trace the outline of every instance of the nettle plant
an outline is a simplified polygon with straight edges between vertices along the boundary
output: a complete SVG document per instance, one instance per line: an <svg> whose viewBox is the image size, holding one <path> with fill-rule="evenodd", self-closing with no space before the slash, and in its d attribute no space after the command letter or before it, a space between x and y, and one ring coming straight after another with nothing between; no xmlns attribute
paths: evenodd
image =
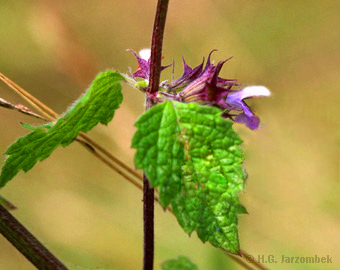
<svg viewBox="0 0 340 270"><path fill-rule="evenodd" d="M271 95L269 90L262 86L242 86L235 80L218 77L222 67L230 58L215 65L211 60L212 51L204 61L192 69L183 58L184 72L180 78L159 82L160 71L171 66L161 66L161 53L167 1L159 1L155 23L151 50L145 49L138 54L131 50L138 62L137 71L124 74L110 70L100 73L95 79L85 94L79 99L61 117L49 109L42 110L45 116L40 116L24 106L19 107L1 99L2 107L17 109L22 112L45 119L52 119L48 123L38 126L22 124L30 132L13 143L6 151L7 158L0 175L0 187L4 187L20 171L28 172L37 162L48 158L58 146L64 147L77 140L94 153L100 147L84 134L100 123L107 125L112 119L123 100L122 84L126 83L145 94L146 98L146 110L135 123L137 130L132 139L132 147L136 150L134 161L136 168L144 170L144 269L153 269L153 201L158 201L163 208L173 213L182 229L190 235L195 231L202 242L209 242L214 246L230 254L245 255L240 249L238 234L238 215L247 213L246 209L239 201L238 194L243 190L246 174L242 165L244 158L241 146L242 141L232 128L234 123L241 123L253 130L260 128L260 120L251 110L244 100L254 97ZM198 269L188 259L181 257L177 260L171 260L163 264L163 269ZM66 269L66 267L48 263L37 265L28 257L40 269ZM1 232L15 245L4 232L6 225L2 220L0 226ZM40 103L31 96L31 102L39 107ZM8 79L2 76L3 80L10 84ZM154 197L154 189L158 190ZM131 170L120 163L126 169Z"/></svg>

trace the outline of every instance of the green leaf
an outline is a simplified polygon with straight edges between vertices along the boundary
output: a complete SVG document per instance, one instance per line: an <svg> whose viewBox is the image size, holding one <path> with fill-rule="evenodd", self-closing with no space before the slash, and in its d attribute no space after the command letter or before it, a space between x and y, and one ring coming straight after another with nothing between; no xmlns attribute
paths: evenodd
<svg viewBox="0 0 340 270"><path fill-rule="evenodd" d="M246 212L245 208L239 203L238 195L243 189L245 176L241 165L243 161L243 154L240 145L242 141L232 129L232 121L221 117L221 111L215 107L205 106L200 106L194 103L181 103L167 101L152 108L141 117L136 124L138 128L133 141L133 147L137 149L135 159L136 167L144 169L152 185L159 188L160 202L164 201L164 196L171 205L179 223L186 232L190 234L196 230L199 237L203 242L209 241L213 245L232 253L239 253L239 244L237 227L238 221L237 215ZM165 190L172 190L168 195Z"/></svg>
<svg viewBox="0 0 340 270"><path fill-rule="evenodd" d="M194 264L187 258L183 256L180 256L176 259L174 259L166 261L162 264L162 270L198 270L198 267Z"/></svg>
<svg viewBox="0 0 340 270"><path fill-rule="evenodd" d="M181 129L181 135L187 146L186 161L183 167L183 185L180 193L172 203L173 209L179 223L188 234L196 230L199 237L203 242L208 241L213 245L232 253L239 253L239 245L237 225L239 212L246 210L239 204L238 193L243 190L244 182L244 174L241 165L243 161L243 154L240 145L242 141L232 129L232 121L222 118L220 110L214 107L202 106L192 103L187 104L181 103L175 103Z"/></svg>
<svg viewBox="0 0 340 270"><path fill-rule="evenodd" d="M32 168L37 162L46 159L60 144L64 147L70 144L77 136L79 132L87 132L100 122L101 123L107 125L112 119L116 110L122 102L123 97L121 91L122 88L121 83L125 78L118 73L111 71L107 71L99 74L93 82L88 90L63 116L58 119L54 125L44 125L35 129L30 133L25 136L20 138L9 147L5 153L8 157L2 169L0 177L0 187L2 187L10 180L22 169L25 173ZM24 125L25 128L33 129L28 125Z"/></svg>
<svg viewBox="0 0 340 270"><path fill-rule="evenodd" d="M145 173L153 187L159 186L159 193L160 203L166 208L173 198L177 195L181 188L182 168L181 168L184 161L184 153L182 141L179 137L179 126L177 122L177 115L171 102L165 102L153 107L142 115L135 124L138 129L132 140L132 147L137 149L134 160L135 164L137 168L144 169Z"/></svg>

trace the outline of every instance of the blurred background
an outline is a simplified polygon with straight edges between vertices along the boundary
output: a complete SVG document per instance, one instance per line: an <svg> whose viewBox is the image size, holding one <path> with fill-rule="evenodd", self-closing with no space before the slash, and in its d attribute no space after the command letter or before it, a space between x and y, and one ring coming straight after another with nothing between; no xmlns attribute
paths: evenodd
<svg viewBox="0 0 340 270"><path fill-rule="evenodd" d="M163 50L163 65L176 61L176 77L182 74L181 55L192 66L197 66L212 49L219 49L212 55L216 62L234 56L222 69L221 77L236 78L244 85L266 85L273 93L270 98L251 100L250 104L263 123L261 130L251 131L236 123L234 127L244 140L245 164L249 177L241 200L250 214L240 216L239 233L242 248L256 257L274 255L280 262L281 256L332 256L333 264L268 264L269 269L340 269L340 198L339 194L340 94L340 6L338 1L248 0L205 0L187 1L171 0L169 8ZM134 56L125 50L129 48L137 51L149 46L156 5L156 0L102 1L87 0L77 1L16 1L2 0L0 6L0 71L60 114L88 87L98 72L110 68L125 72L137 65ZM13 214L62 260L72 269L142 269L142 192L94 158L78 144L74 143L68 147L56 150L50 158L38 164L28 173L19 173L0 193L19 207ZM156 205L156 243L155 270L164 260L185 255L198 265L200 270L242 269L220 251L207 244L202 244L194 233L190 238L184 233L173 216ZM144 96L135 90L125 86L123 104L108 127L98 125L89 135L132 167L134 151L129 146L135 129L132 124L143 111ZM40 121L0 107L1 134L0 153L4 152L9 144L27 132L18 123L40 124ZM0 236L0 269L35 269L4 238ZM0 97L12 102L26 104L4 84L0 82ZM162 79L171 79L171 69L162 73Z"/></svg>

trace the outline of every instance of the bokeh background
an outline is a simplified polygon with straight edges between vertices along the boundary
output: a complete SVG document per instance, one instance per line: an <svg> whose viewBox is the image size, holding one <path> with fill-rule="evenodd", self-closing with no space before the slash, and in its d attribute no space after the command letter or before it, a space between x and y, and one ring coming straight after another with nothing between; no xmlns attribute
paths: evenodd
<svg viewBox="0 0 340 270"><path fill-rule="evenodd" d="M340 92L340 4L334 0L315 1L277 0L203 0L187 1L171 0L164 39L164 65L176 61L176 76L182 73L181 55L185 55L188 65L195 66L213 49L219 49L212 56L217 61L234 56L224 67L221 73L222 77L236 78L245 85L265 85L274 93L270 98L251 100L250 104L262 121L262 129L253 132L238 124L234 126L244 140L245 166L249 174L245 191L240 197L250 214L240 216L239 233L242 248L254 255L274 255L280 261L281 256L332 256L333 264L268 264L269 269L340 269L340 198L339 194ZM0 4L0 71L61 114L85 90L98 72L111 67L125 73L129 67L136 68L135 57L125 49L139 49L149 47L156 0L110 1L106 0L58 1L15 1L3 0ZM141 269L142 257L142 192L98 161L78 144L73 144L66 148L55 151L52 156L27 173L21 173L0 192L19 208L13 214L25 225L49 248L72 269L109 269L126 270ZM208 244L202 244L195 234L189 238L178 225L174 217L156 205L156 245L155 270L164 260L182 255L187 256L203 270L242 269L222 253ZM144 96L135 90L125 86L123 104L108 127L98 125L89 135L131 166L134 152L130 147L130 141L135 130L132 124L143 111ZM13 111L0 108L1 132L0 152L4 152L9 144L27 132L18 123L40 124L39 121ZM0 269L35 269L4 238L0 236ZM4 84L0 82L0 97L15 103L25 103ZM162 79L170 79L171 71L165 71Z"/></svg>

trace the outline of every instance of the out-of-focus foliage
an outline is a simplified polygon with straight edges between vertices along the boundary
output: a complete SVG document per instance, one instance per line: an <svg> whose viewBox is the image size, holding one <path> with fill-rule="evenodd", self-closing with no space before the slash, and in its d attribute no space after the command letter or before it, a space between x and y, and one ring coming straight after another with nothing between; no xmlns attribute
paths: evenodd
<svg viewBox="0 0 340 270"><path fill-rule="evenodd" d="M194 1L170 1L163 51L163 65L170 64L174 58L176 78L182 74L181 55L190 66L200 62L203 56L215 48L219 50L214 56L216 61L234 56L221 71L221 77L236 78L245 85L264 85L272 91L272 98L248 101L263 123L260 131L252 132L237 124L233 125L244 141L245 165L249 175L241 201L250 213L239 218L240 241L243 248L256 256L273 254L280 263L281 255L292 256L333 256L333 263L324 265L290 264L288 269L338 269L340 265L338 238L340 239L339 155L340 133L340 92L340 64L340 8L338 1L248 0L198 0ZM7 1L0 4L0 71L21 86L60 113L88 87L95 74L108 68L114 68L126 73L129 65L135 70L135 58L124 50L130 48L138 50L149 46L156 2L152 0L134 1ZM142 195L140 191L97 161L81 147L73 143L66 149L56 150L52 156L27 174L19 173L17 181L12 181L0 193L17 206L15 216L63 260L71 266L111 269L139 269L142 261ZM221 252L201 243L195 235L188 239L179 227L175 218L156 206L156 265L180 254L187 254L200 268L209 270L240 269ZM125 87L123 104L108 127L97 126L89 135L132 166L134 150L130 149L136 119L144 110L144 95ZM4 153L8 145L25 132L18 122L40 125L40 121L0 107L0 118L2 126L0 152ZM5 239L0 238L0 269L34 269ZM0 83L0 97L13 103L24 103L7 87ZM286 270L287 264L267 264L272 269ZM163 72L162 79L171 79L171 68Z"/></svg>
<svg viewBox="0 0 340 270"><path fill-rule="evenodd" d="M162 270L198 270L198 267L194 264L187 258L183 256L180 256L176 259L168 260L162 264Z"/></svg>

